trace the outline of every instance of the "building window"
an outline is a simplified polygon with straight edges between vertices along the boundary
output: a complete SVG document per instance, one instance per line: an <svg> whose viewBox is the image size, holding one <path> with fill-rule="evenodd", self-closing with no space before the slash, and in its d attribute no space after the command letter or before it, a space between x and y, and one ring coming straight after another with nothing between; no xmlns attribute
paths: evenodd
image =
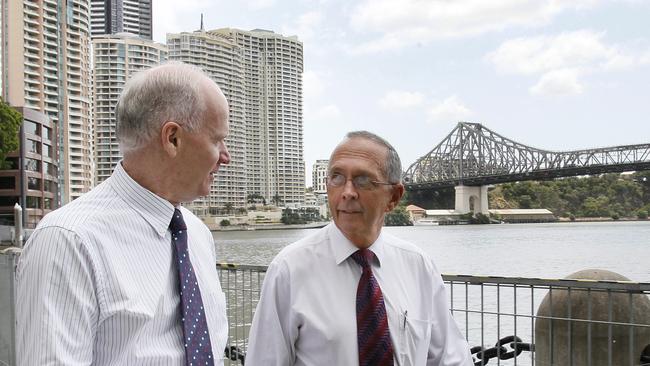
<svg viewBox="0 0 650 366"><path fill-rule="evenodd" d="M43 126L43 137L44 139L52 141L52 129L48 127Z"/></svg>
<svg viewBox="0 0 650 366"><path fill-rule="evenodd" d="M45 180L44 183L44 191L50 192L52 193L56 193L57 182L49 180Z"/></svg>
<svg viewBox="0 0 650 366"><path fill-rule="evenodd" d="M15 157L5 158L5 164L6 166L4 168L0 166L0 169L5 170L17 170L19 166L19 158Z"/></svg>
<svg viewBox="0 0 650 366"><path fill-rule="evenodd" d="M40 125L37 124L31 121L24 120L23 124L24 132L30 134L40 136Z"/></svg>
<svg viewBox="0 0 650 366"><path fill-rule="evenodd" d="M40 142L29 139L28 138L25 148L26 152L30 153L39 154L41 153Z"/></svg>
<svg viewBox="0 0 650 366"><path fill-rule="evenodd" d="M0 177L0 189L15 189L16 186L15 181L15 177L11 176L9 177Z"/></svg>
<svg viewBox="0 0 650 366"><path fill-rule="evenodd" d="M53 157L52 152L52 147L48 145L44 144L43 143L43 148L42 153L44 157Z"/></svg>
<svg viewBox="0 0 650 366"><path fill-rule="evenodd" d="M48 209L49 210L53 208L53 199L51 198L46 198L48 197L44 198L44 209Z"/></svg>
<svg viewBox="0 0 650 366"><path fill-rule="evenodd" d="M25 160L25 169L31 171L37 172L41 172L41 162L38 160L28 158L26 159Z"/></svg>
<svg viewBox="0 0 650 366"><path fill-rule="evenodd" d="M19 197L17 196L0 196L0 207L4 206L13 208L14 205L19 202Z"/></svg>
<svg viewBox="0 0 650 366"><path fill-rule="evenodd" d="M41 190L41 179L33 177L27 177L28 189L33 190Z"/></svg>
<svg viewBox="0 0 650 366"><path fill-rule="evenodd" d="M34 209L38 209L42 208L41 204L41 200L40 197L28 196L26 198L26 207L29 208Z"/></svg>

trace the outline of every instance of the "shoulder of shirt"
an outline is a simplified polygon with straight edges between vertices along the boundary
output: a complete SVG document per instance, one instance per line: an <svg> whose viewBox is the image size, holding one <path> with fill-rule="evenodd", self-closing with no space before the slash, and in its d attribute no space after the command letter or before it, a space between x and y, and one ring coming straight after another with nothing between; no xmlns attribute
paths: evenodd
<svg viewBox="0 0 650 366"><path fill-rule="evenodd" d="M323 249L325 242L329 240L327 227L316 230L316 232L308 236L286 246L278 253L272 261L271 264L276 265L281 262L291 262L294 257L300 258L308 254L312 253L316 250Z"/></svg>
<svg viewBox="0 0 650 366"><path fill-rule="evenodd" d="M383 232L382 234L383 242L385 249L391 249L400 252L400 253L412 256L414 260L418 260L427 265L431 265L435 268L432 258L419 247L412 243L387 233Z"/></svg>
<svg viewBox="0 0 650 366"><path fill-rule="evenodd" d="M97 217L105 213L105 209L112 208L119 198L105 181L75 200L49 213L40 221L35 230L36 231L48 228L57 228L78 233L83 230L92 229L93 223Z"/></svg>

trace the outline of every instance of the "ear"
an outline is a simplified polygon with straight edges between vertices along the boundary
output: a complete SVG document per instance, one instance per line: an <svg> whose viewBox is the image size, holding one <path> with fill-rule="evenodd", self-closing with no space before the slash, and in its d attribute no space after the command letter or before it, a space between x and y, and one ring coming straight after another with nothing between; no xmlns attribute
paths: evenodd
<svg viewBox="0 0 650 366"><path fill-rule="evenodd" d="M175 157L178 152L181 142L182 129L178 123L172 121L168 121L162 124L160 135L160 139L162 148L170 157Z"/></svg>
<svg viewBox="0 0 650 366"><path fill-rule="evenodd" d="M399 183L392 186L391 198L387 206L386 212L389 212L393 210L399 203L404 193L405 189L404 185L401 183Z"/></svg>

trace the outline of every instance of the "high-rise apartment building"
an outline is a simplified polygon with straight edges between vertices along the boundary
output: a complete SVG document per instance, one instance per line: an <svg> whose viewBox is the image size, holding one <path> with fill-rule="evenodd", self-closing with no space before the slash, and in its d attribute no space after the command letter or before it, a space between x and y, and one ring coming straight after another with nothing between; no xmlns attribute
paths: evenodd
<svg viewBox="0 0 650 366"><path fill-rule="evenodd" d="M318 160L313 164L312 173L312 186L314 194L325 194L327 191L326 181L328 170L329 160L325 159L326 160Z"/></svg>
<svg viewBox="0 0 650 366"><path fill-rule="evenodd" d="M114 109L125 82L136 72L159 64L165 61L167 57L167 46L126 33L115 35L108 35L93 39L94 95L95 152L96 184L100 183L110 176L115 166L122 157L118 145Z"/></svg>
<svg viewBox="0 0 650 366"><path fill-rule="evenodd" d="M31 0L5 0L1 10L2 36L1 61L2 96L10 105L44 112L58 128L60 200L65 203L79 196L90 189L93 183L93 163L91 105L90 90L91 86L90 67L90 13L88 1L72 0L64 2Z"/></svg>
<svg viewBox="0 0 650 366"><path fill-rule="evenodd" d="M152 0L90 0L91 10L91 33L93 38L105 35L126 32L138 35L139 37L151 40L153 32L152 21Z"/></svg>
<svg viewBox="0 0 650 366"><path fill-rule="evenodd" d="M192 33L168 34L169 58L201 66L220 85L230 104L231 133L227 140L233 158L231 163L218 178L208 204L213 207L229 203L243 207L247 196L256 194L277 205L299 205L303 203L305 183L304 173L302 120L302 88L303 54L302 43L295 37L286 37L267 30L246 31L226 28L209 31L200 30Z"/></svg>

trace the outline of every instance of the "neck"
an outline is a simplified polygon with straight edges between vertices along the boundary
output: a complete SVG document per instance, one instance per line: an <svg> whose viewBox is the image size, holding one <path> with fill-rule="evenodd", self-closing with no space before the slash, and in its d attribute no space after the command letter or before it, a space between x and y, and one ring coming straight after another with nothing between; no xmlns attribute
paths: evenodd
<svg viewBox="0 0 650 366"><path fill-rule="evenodd" d="M166 164L166 160L159 151L145 147L141 149L124 154L124 158L121 165L131 178L143 187L162 198L168 200L173 206L178 206L179 202L173 199L174 195L172 193L170 177L164 172L169 172L170 168Z"/></svg>

